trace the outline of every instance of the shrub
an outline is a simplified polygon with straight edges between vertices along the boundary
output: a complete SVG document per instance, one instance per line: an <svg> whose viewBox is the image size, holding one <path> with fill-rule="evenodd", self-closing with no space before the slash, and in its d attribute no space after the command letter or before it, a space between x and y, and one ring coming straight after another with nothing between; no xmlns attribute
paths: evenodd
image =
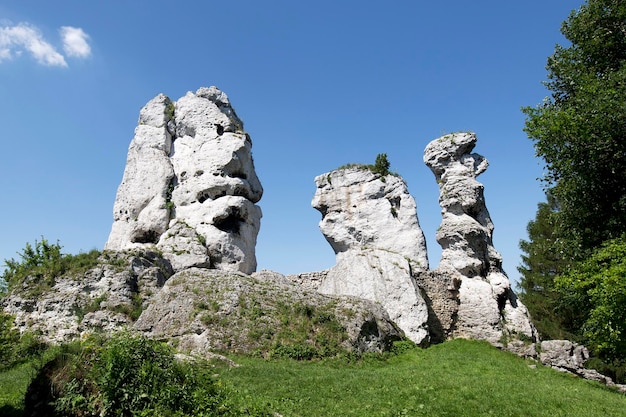
<svg viewBox="0 0 626 417"><path fill-rule="evenodd" d="M6 313L0 312L0 371L8 369L18 364L26 362L32 358L41 355L47 346L30 332L26 332L20 335L19 331L14 328L14 320L12 316Z"/></svg>
<svg viewBox="0 0 626 417"><path fill-rule="evenodd" d="M390 174L389 167L390 169L390 162L388 161L386 153L376 155L375 163L372 169L371 168L372 172L385 176Z"/></svg>
<svg viewBox="0 0 626 417"><path fill-rule="evenodd" d="M67 273L80 274L93 267L98 263L100 252L94 249L87 253L80 253L76 255L61 254L62 246L58 243L50 244L43 236L40 242L36 240L34 245L27 243L22 251L18 253L20 260L10 259L5 261L6 268L1 277L7 283L9 288L13 288L17 286L27 284L29 294L33 296L38 295L55 284L56 278Z"/></svg>
<svg viewBox="0 0 626 417"><path fill-rule="evenodd" d="M211 375L213 371L207 364L200 360L189 363L176 360L172 348L163 343L122 332L103 344L98 340L88 340L73 351L68 349L56 358L51 374L49 391L58 394L52 401L55 414L66 416L83 416L87 415L110 416L222 416L239 415ZM270 415L260 410L256 415Z"/></svg>

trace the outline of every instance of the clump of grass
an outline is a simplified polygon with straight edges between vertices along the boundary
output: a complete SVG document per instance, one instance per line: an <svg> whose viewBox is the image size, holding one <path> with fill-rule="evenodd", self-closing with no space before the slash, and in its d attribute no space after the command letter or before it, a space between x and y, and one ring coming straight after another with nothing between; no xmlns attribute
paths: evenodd
<svg viewBox="0 0 626 417"><path fill-rule="evenodd" d="M338 320L332 310L332 305L324 306L314 306L301 302L293 303L279 302L276 306L276 316L281 324L266 337L270 346L269 353L270 357L288 358L300 360L308 360L316 358L331 357L346 352L342 344L348 337L345 329ZM253 333L251 337L257 337Z"/></svg>
<svg viewBox="0 0 626 417"><path fill-rule="evenodd" d="M386 153L376 155L376 159L374 164L366 164L352 163L343 165L336 169L340 170L353 168L361 170L368 170L375 174L379 175L382 179L388 175L398 176L398 174L390 171L390 161L389 163ZM328 182L330 183L330 177L327 177Z"/></svg>

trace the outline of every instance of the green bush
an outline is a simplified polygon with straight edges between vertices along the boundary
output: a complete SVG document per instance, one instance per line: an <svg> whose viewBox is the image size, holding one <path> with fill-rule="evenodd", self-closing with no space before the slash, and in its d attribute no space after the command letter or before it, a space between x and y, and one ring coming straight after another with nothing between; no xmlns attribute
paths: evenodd
<svg viewBox="0 0 626 417"><path fill-rule="evenodd" d="M93 267L98 263L100 252L94 249L89 252L73 255L61 253L62 246L58 243L50 244L43 236L40 242L36 240L34 245L27 243L22 251L18 253L20 260L10 259L5 261L6 268L1 277L8 285L9 289L22 285L28 285L28 294L34 296L38 295L55 284L57 277L67 273L80 274Z"/></svg>
<svg viewBox="0 0 626 417"><path fill-rule="evenodd" d="M0 312L0 371L9 369L19 364L26 362L34 357L41 355L47 346L31 333L27 332L20 335L19 331L14 328L14 320L12 316L6 313Z"/></svg>
<svg viewBox="0 0 626 417"><path fill-rule="evenodd" d="M372 172L385 176L390 174L389 167L390 169L390 162L388 161L386 153L376 155L375 163L372 169L371 168Z"/></svg>
<svg viewBox="0 0 626 417"><path fill-rule="evenodd" d="M87 416L228 416L242 415L235 404L230 401L212 376L213 370L203 361L184 362L177 360L171 347L160 342L122 332L107 341L90 339L77 346L70 345L44 371L51 386L45 391L57 394L51 400L56 415L72 417ZM257 410L255 415L271 415L261 410ZM41 389L46 389L44 385L39 384Z"/></svg>
<svg viewBox="0 0 626 417"><path fill-rule="evenodd" d="M589 347L593 355L603 361L609 369L614 368L612 375L620 374L619 383L624 382L623 376L626 359L626 234L620 238L607 241L587 258L566 273L555 278L556 287L560 295L560 311L573 311L572 325L582 330L585 345Z"/></svg>

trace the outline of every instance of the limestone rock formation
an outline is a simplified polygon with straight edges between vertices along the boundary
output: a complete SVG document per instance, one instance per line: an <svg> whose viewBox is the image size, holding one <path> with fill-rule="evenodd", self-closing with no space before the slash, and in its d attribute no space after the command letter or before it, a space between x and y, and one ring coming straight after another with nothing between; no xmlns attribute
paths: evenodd
<svg viewBox="0 0 626 417"><path fill-rule="evenodd" d="M250 273L256 270L255 244L260 225L261 211L256 204L261 198L263 190L255 172L251 151L252 143L225 94L215 87L197 89L195 93L190 92L176 102L161 94L148 102L141 111L134 138L130 144L125 171L114 202L114 221L105 249L117 251L155 248L160 249L176 271L195 266Z"/></svg>
<svg viewBox="0 0 626 417"><path fill-rule="evenodd" d="M333 171L315 178L317 189L311 205L322 213L320 229L336 254L337 264L328 271L318 290L325 294L354 296L380 303L387 311L392 319L405 333L407 337L417 343L422 343L428 336L427 326L428 310L412 275L414 271L428 269L428 263L425 240L418 221L415 201L408 191L405 183L400 177L392 175L380 176L361 166Z"/></svg>
<svg viewBox="0 0 626 417"><path fill-rule="evenodd" d="M319 225L320 229L338 257L351 250L378 249L398 254L408 259L413 267L420 269L429 269L425 239L418 221L416 203L409 193L405 183L399 176L392 175L380 176L363 167L358 166L345 169L340 169L315 177L316 192L311 205L323 214Z"/></svg>
<svg viewBox="0 0 626 417"><path fill-rule="evenodd" d="M429 143L425 149L424 160L435 175L440 191L439 203L442 209L442 222L435 238L442 247L442 253L438 270L453 277L458 283L459 308L452 336L486 340L496 345L511 338L537 341L537 335L529 317L527 309L517 298L511 289L509 280L502 268L502 258L492 244L493 225L485 203L483 187L475 178L487 169L488 163L484 157L472 152L477 140L473 133L456 133L443 136Z"/></svg>
<svg viewBox="0 0 626 417"><path fill-rule="evenodd" d="M4 311L15 316L15 325L22 332L27 330L40 335L44 341L52 343L62 343L71 341L86 333L109 332L126 325L130 325L137 314L151 303L154 296L173 272L168 263L153 253L146 253L142 255L128 255L121 253L102 255L99 265L78 276L68 274L55 278L54 286L41 294L32 292L35 283L27 279L23 288L14 288L6 297L1 300Z"/></svg>
<svg viewBox="0 0 626 417"><path fill-rule="evenodd" d="M249 353L255 351L268 352L268 346L292 343L288 322L296 322L298 315L309 315L318 328L336 319L341 328L345 329L346 339L341 342L343 348L359 352L375 352L387 349L392 341L401 339L402 334L382 308L374 303L359 299L330 297L302 288L278 273L267 271L261 271L250 276L233 272L229 273L197 268L191 268L171 276L153 302L134 325L135 329L155 338L166 338L175 342L179 349L199 355L205 355L212 350L224 350ZM313 347L320 342L312 332L308 339L295 341ZM317 346L323 349L329 346Z"/></svg>

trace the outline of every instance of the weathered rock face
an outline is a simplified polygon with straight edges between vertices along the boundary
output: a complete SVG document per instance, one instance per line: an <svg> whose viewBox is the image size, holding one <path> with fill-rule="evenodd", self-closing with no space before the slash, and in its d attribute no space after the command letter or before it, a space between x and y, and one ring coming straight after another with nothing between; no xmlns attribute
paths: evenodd
<svg viewBox="0 0 626 417"><path fill-rule="evenodd" d="M320 229L336 253L337 264L328 271L318 290L324 294L353 296L378 302L386 309L390 317L405 333L407 337L417 343L427 340L428 333L427 328L428 310L412 275L413 271L427 270L428 263L425 240L418 221L415 201L408 192L404 181L397 176L389 175L382 177L365 169L356 167L338 170L316 177L317 190L311 205L322 213Z"/></svg>
<svg viewBox="0 0 626 417"><path fill-rule="evenodd" d="M319 225L320 229L338 257L351 250L378 249L398 254L407 258L416 269L429 269L425 239L418 220L415 200L408 192L405 182L399 176L389 175L383 177L363 168L356 167L334 171L315 177L316 192L311 205L323 214Z"/></svg>
<svg viewBox="0 0 626 417"><path fill-rule="evenodd" d="M134 138L130 145L124 175L114 203L114 222L105 249L118 251L132 249L159 248L176 271L195 266L251 273L256 269L255 244L260 225L261 209L255 204L260 200L263 190L255 172L251 152L251 141L225 94L213 86L188 93L176 102L161 94L150 101L141 111Z"/></svg>
<svg viewBox="0 0 626 417"><path fill-rule="evenodd" d="M112 259L102 255L100 265L78 276L68 275L56 277L54 286L42 294L33 294L30 288L32 284L27 280L23 288L15 288L1 301L4 311L15 316L16 327L21 331L30 331L41 335L44 341L54 343L63 343L79 338L83 333L106 332L111 331L132 323L134 316L149 305L153 297L173 273L168 263L152 252L141 255L112 254Z"/></svg>
<svg viewBox="0 0 626 417"><path fill-rule="evenodd" d="M434 173L440 189L439 201L442 208L442 222L435 238L442 247L442 255L438 270L453 277L459 282L458 292L459 306L453 336L487 340L495 344L510 338L536 341L537 335L526 309L511 290L509 280L502 268L502 258L492 244L493 225L486 207L482 185L475 178L487 169L488 163L485 158L472 152L476 142L476 136L472 133L457 133L444 136L429 143L425 150L424 161Z"/></svg>
<svg viewBox="0 0 626 417"><path fill-rule="evenodd" d="M238 273L228 273L197 268L191 268L176 274L169 279L154 301L134 325L135 329L154 337L175 340L179 349L203 356L212 350L224 350L249 353L255 351L268 352L270 346L297 342L313 347L320 343L316 338L316 329L337 320L338 325L345 330L345 339L339 344L345 349L361 352L381 351L389 347L390 343L401 338L402 334L382 308L374 303L359 299L330 297L302 288L282 275L271 271L262 271L249 276ZM316 323L307 340L290 340L289 322L297 322L299 315L308 315Z"/></svg>

